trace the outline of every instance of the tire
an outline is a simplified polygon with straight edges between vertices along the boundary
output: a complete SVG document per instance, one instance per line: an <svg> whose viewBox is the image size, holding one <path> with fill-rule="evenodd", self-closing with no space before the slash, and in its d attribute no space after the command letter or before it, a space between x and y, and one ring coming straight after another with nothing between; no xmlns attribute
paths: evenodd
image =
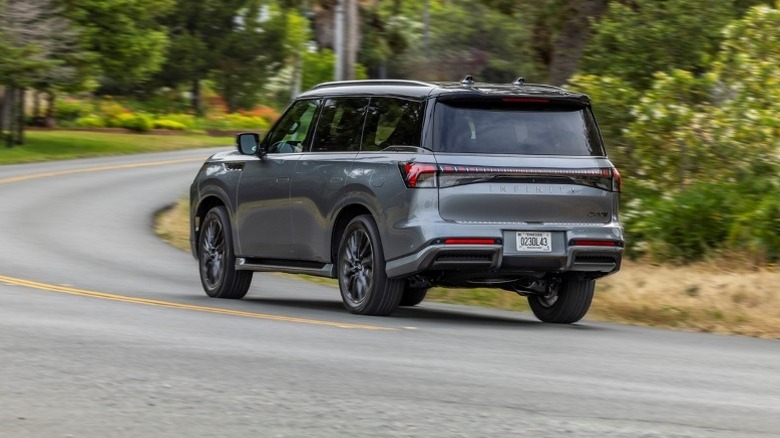
<svg viewBox="0 0 780 438"><path fill-rule="evenodd" d="M389 315L397 309L402 298L404 281L391 279L387 277L385 270L385 260L381 241L377 227L373 219L368 215L361 215L356 217L346 226L339 245L337 261L338 279L343 303L346 309L352 313L364 315Z"/></svg>
<svg viewBox="0 0 780 438"><path fill-rule="evenodd" d="M583 318L591 305L595 287L595 280L570 278L563 281L557 294L539 295L528 295L528 302L535 316L543 322L551 323L568 324L576 322Z"/></svg>
<svg viewBox="0 0 780 438"><path fill-rule="evenodd" d="M198 257L201 282L207 295L214 298L233 299L242 299L250 287L253 271L236 271L235 266L235 257L232 239L232 230L227 210L222 206L217 206L208 211L202 223L198 237Z"/></svg>
<svg viewBox="0 0 780 438"><path fill-rule="evenodd" d="M414 288L406 284L403 293L399 306L403 306L408 307L415 306L421 303L425 298L428 292L428 288Z"/></svg>

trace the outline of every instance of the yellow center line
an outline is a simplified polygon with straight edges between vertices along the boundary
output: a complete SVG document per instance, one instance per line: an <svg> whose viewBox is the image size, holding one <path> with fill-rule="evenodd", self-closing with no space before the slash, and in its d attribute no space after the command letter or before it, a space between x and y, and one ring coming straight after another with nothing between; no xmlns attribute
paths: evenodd
<svg viewBox="0 0 780 438"><path fill-rule="evenodd" d="M35 282L27 280L0 275L0 281L7 284L73 295L104 299L145 305L189 310L269 320L326 326L349 329L378 330L397 330L393 328L369 325L347 323L267 314L195 305L140 298L86 290Z"/></svg>
<svg viewBox="0 0 780 438"><path fill-rule="evenodd" d="M0 184L4 184L36 179L52 177L65 175L112 170L129 169L164 165L169 164L176 164L194 162L203 162L205 158L191 158L187 159L169 160L162 161L135 163L129 164L103 166L73 169L17 176L0 179Z"/></svg>
<svg viewBox="0 0 780 438"><path fill-rule="evenodd" d="M123 302L162 307L183 309L203 312L279 321L328 326L351 329L378 330L397 330L395 328L301 318L226 309L139 298L53 285L5 276L0 276L0 281L7 284L73 295L104 299ZM202 162L204 158L192 158L188 159L169 160L83 168L24 175L0 179L0 184L10 183L43 178L74 174L113 170L127 169L194 162Z"/></svg>

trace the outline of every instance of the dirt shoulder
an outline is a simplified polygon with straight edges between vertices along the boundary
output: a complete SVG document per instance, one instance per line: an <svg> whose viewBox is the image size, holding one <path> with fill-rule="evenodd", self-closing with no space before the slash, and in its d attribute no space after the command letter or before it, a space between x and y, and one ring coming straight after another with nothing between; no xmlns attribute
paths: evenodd
<svg viewBox="0 0 780 438"><path fill-rule="evenodd" d="M728 270L715 264L699 264L683 266L657 266L634 262L626 262L619 274L599 280L596 295L588 318L609 321L641 325L679 328L707 332L723 333L780 339L780 269L774 268Z"/></svg>

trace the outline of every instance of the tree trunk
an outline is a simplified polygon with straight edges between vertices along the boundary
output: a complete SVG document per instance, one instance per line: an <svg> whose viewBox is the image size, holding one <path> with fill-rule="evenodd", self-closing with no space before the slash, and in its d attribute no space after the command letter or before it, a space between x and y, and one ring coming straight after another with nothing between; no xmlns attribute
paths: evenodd
<svg viewBox="0 0 780 438"><path fill-rule="evenodd" d="M549 82L556 85L562 85L577 71L591 32L590 23L592 19L597 19L606 12L608 0L569 0L564 10L567 18L563 23L562 29L554 42L549 67Z"/></svg>
<svg viewBox="0 0 780 438"><path fill-rule="evenodd" d="M33 117L34 119L38 119L41 115L40 94L39 90L38 92L36 89L33 93Z"/></svg>
<svg viewBox="0 0 780 438"><path fill-rule="evenodd" d="M355 79L355 65L357 61L357 53L359 45L360 35L360 17L358 13L358 4L357 0L344 0L345 29L344 54L343 58L344 62L344 66L343 71L345 80L351 80Z"/></svg>
<svg viewBox="0 0 780 438"><path fill-rule="evenodd" d="M56 95L53 91L49 91L47 95L47 106L45 116L45 126L48 128L54 128L56 124L55 116L54 115Z"/></svg>
<svg viewBox="0 0 780 438"><path fill-rule="evenodd" d="M315 32L315 37L318 47L322 49L334 49L335 27L335 13L336 5L338 0L320 0L318 6L315 10L314 22Z"/></svg>
<svg viewBox="0 0 780 438"><path fill-rule="evenodd" d="M5 92L5 113L4 117L6 121L5 125L7 129L6 144L7 147L13 147L15 143L14 138L15 128L14 123L16 119L15 115L17 107L15 102L16 92L15 88L7 85Z"/></svg>
<svg viewBox="0 0 780 438"><path fill-rule="evenodd" d="M18 91L17 103L18 105L17 121L15 141L17 145L23 145L25 142L25 116L26 92L25 88L19 88Z"/></svg>
<svg viewBox="0 0 780 438"><path fill-rule="evenodd" d="M6 116L7 108L6 96L7 87L2 87L0 90L3 93L0 93L0 140L2 140L4 134L5 128L7 125L6 120L7 120Z"/></svg>
<svg viewBox="0 0 780 438"><path fill-rule="evenodd" d="M191 98L191 105L193 110L198 117L203 115L201 100L201 87L199 78L192 81Z"/></svg>

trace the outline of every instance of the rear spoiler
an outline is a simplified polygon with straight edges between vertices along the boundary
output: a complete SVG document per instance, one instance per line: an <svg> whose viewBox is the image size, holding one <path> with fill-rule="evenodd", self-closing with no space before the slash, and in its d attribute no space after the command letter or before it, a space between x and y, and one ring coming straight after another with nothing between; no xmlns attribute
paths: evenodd
<svg viewBox="0 0 780 438"><path fill-rule="evenodd" d="M460 106L473 107L514 107L519 106L526 107L530 106L537 107L580 108L589 107L591 103L590 98L586 95L578 94L556 95L514 95L510 94L506 95L469 95L465 96L460 94L458 95L442 95L437 98L438 101L447 105L458 107Z"/></svg>

